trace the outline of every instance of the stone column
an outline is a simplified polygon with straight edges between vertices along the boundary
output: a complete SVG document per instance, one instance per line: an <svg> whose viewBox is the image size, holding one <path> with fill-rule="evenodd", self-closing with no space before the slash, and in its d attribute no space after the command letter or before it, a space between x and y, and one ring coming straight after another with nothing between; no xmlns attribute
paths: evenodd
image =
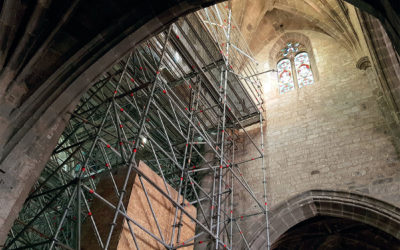
<svg viewBox="0 0 400 250"><path fill-rule="evenodd" d="M394 101L390 91L390 89L386 89L382 87L382 84L377 74L368 57L365 56L360 58L357 62L356 67L364 72L367 78L377 102L379 108L386 122L387 128L390 132L392 136L392 141L397 151L400 152L400 124L399 115L396 110Z"/></svg>

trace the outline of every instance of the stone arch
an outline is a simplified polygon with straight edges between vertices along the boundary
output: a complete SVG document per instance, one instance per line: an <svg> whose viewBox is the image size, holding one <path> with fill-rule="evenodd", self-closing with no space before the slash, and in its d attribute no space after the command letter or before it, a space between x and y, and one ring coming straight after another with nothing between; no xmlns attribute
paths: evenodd
<svg viewBox="0 0 400 250"><path fill-rule="evenodd" d="M297 195L287 200L276 205L269 211L270 239L271 244L275 242L280 236L292 227L301 222L319 215L331 216L341 218L349 219L367 224L383 231L400 240L400 209L390 204L365 195L352 193L343 191L321 190L310 190ZM265 236L265 225L263 223L250 241L250 246L255 249L263 249L266 243Z"/></svg>
<svg viewBox="0 0 400 250"><path fill-rule="evenodd" d="M306 35L296 32L291 32L283 34L281 37L279 37L275 43L271 48L270 53L268 60L269 65L274 65L275 67L276 63L283 57L280 54L280 50L284 47L286 46L287 42L294 41L301 43L305 48L305 52L307 52L309 56L310 61L315 80L318 81L319 79L318 66L317 66L314 54L312 45L310 40Z"/></svg>
<svg viewBox="0 0 400 250"><path fill-rule="evenodd" d="M288 12L294 15L300 15L310 20L315 21L319 24L316 24L323 30L325 34L335 39L345 47L351 54L354 50L358 45L358 41L354 35L350 32L344 28L343 24L339 26L337 23L328 21L326 21L330 19L330 15L327 5L314 5L313 8L305 7L308 5L296 5L292 2L288 1L289 2L279 2L275 3L274 7Z"/></svg>
<svg viewBox="0 0 400 250"><path fill-rule="evenodd" d="M382 25L385 29L397 52L400 53L400 27L398 24L400 21L400 9L398 3L394 1L390 1L378 0L374 1L356 0L345 0L345 1L374 16L380 20Z"/></svg>
<svg viewBox="0 0 400 250"><path fill-rule="evenodd" d="M51 74L43 76L43 83L28 96L24 96L22 105L18 100L22 99L21 94L25 92L22 85L15 84L9 88L5 99L10 102L2 106L0 111L6 114L4 118L0 116L0 143L1 147L0 154L0 181L8 182L1 187L0 203L5 204L1 211L4 217L0 218L0 244L4 239L5 235L16 217L31 187L41 172L59 137L69 119L69 111L73 110L83 93L89 89L91 83L105 70L137 43L158 31L177 18L196 9L220 2L219 0L184 0L180 1L163 1L170 3L170 7L165 8L163 12L145 9L149 15L128 27L120 27L123 32L118 32L117 39L106 40L105 37L113 35L114 28L124 24L120 22L115 22L114 26L98 35L81 46L79 50L62 60L62 64L54 69ZM40 56L45 49L51 49L50 42L44 47L31 52ZM364 1L360 0L348 0L361 8ZM52 41L50 37L57 33L57 29L49 33L51 34L46 41ZM28 64L24 70L30 71L32 67ZM156 5L151 1L147 6ZM399 41L398 37L392 37L395 41ZM141 13L140 9L136 10Z"/></svg>
<svg viewBox="0 0 400 250"><path fill-rule="evenodd" d="M152 5L157 5L155 0L130 12L143 12L149 15L139 16L139 20L134 19L127 27L121 20L126 19L129 15L123 17L110 28L98 34L62 63L51 75L47 76L36 90L23 98L23 102L15 102L17 94L21 92L22 84L14 83L8 87L6 95L0 88L0 103L2 97L13 102L0 105L0 201L2 214L0 218L0 245L4 242L9 231L32 187L42 171L70 118L70 114L79 102L82 96L102 74L121 58L130 52L136 45L163 30L180 17L197 10L223 1L221 0L186 0L168 2L167 8L163 9L157 6L157 11L146 8ZM114 33L116 28L123 29L117 37ZM112 36L111 40L105 38ZM39 50L47 50L47 47Z"/></svg>

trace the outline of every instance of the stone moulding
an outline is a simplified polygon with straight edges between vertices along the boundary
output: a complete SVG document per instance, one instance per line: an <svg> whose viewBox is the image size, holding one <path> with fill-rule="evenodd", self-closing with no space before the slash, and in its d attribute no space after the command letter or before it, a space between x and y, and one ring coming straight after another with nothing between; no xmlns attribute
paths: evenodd
<svg viewBox="0 0 400 250"><path fill-rule="evenodd" d="M365 195L352 193L344 191L322 190L309 190L276 205L270 211L270 235L271 243L273 243L284 233L292 227L301 222L310 218L320 215L330 216L349 219L367 224L377 228L393 236L400 240L400 208L385 202ZM265 226L261 225L250 242L250 246L256 249L262 249L264 242Z"/></svg>

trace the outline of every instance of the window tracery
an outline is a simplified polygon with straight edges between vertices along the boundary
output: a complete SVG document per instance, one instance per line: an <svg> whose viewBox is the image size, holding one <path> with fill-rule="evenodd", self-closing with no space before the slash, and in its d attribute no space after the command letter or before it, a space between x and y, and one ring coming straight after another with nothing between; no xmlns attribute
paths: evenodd
<svg viewBox="0 0 400 250"><path fill-rule="evenodd" d="M280 50L282 59L278 61L277 66L278 77L279 85L279 92L282 94L295 89L296 84L300 88L314 83L314 79L309 56L304 47L300 43L296 42L287 42L286 47Z"/></svg>

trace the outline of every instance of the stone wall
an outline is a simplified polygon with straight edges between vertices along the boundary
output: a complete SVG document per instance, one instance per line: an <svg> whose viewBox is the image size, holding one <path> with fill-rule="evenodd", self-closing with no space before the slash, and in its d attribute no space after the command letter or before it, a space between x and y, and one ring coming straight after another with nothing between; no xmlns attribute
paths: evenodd
<svg viewBox="0 0 400 250"><path fill-rule="evenodd" d="M314 33L310 33L318 68L320 72L320 80L313 85L284 94L273 95L266 98L267 118L267 134L266 143L268 151L268 162L270 198L272 205L307 189L320 188L344 190L364 193L400 206L400 197L398 193L400 184L400 173L398 169L399 161L393 146L383 118L378 108L376 99L365 75L355 67L356 61L348 55L347 51L337 45L333 39Z"/></svg>
<svg viewBox="0 0 400 250"><path fill-rule="evenodd" d="M53 1L49 9L48 2L37 1L27 4L19 1L1 2L0 25L1 56L0 63L1 74L0 101L0 245L5 242L7 235L23 204L31 188L41 173L69 119L69 113L75 108L81 97L102 74L140 42L162 30L179 17L198 9L219 2L206 0L162 1L96 1L94 6L92 1L81 2Z"/></svg>
<svg viewBox="0 0 400 250"><path fill-rule="evenodd" d="M365 72L356 68L357 60L350 56L348 52L333 39L323 34L309 31L305 33L311 40L316 63L319 71L319 80L312 85L283 94L279 94L277 82L267 82L273 85L270 91L266 93L266 136L265 136L268 197L271 208L303 192L314 189L327 190L341 190L366 195L400 207L400 178L399 161L383 116L378 106L376 96ZM255 159L255 163L248 163L240 166L245 177L249 181L258 198L262 201L262 175L260 161ZM236 155L236 162L256 156L256 151L251 148L251 142L245 138ZM240 193L236 196L238 209L238 213L250 212L248 198ZM250 236L255 229L254 222L261 223L259 217L242 224ZM250 132L256 140L260 139L259 128L254 128Z"/></svg>

